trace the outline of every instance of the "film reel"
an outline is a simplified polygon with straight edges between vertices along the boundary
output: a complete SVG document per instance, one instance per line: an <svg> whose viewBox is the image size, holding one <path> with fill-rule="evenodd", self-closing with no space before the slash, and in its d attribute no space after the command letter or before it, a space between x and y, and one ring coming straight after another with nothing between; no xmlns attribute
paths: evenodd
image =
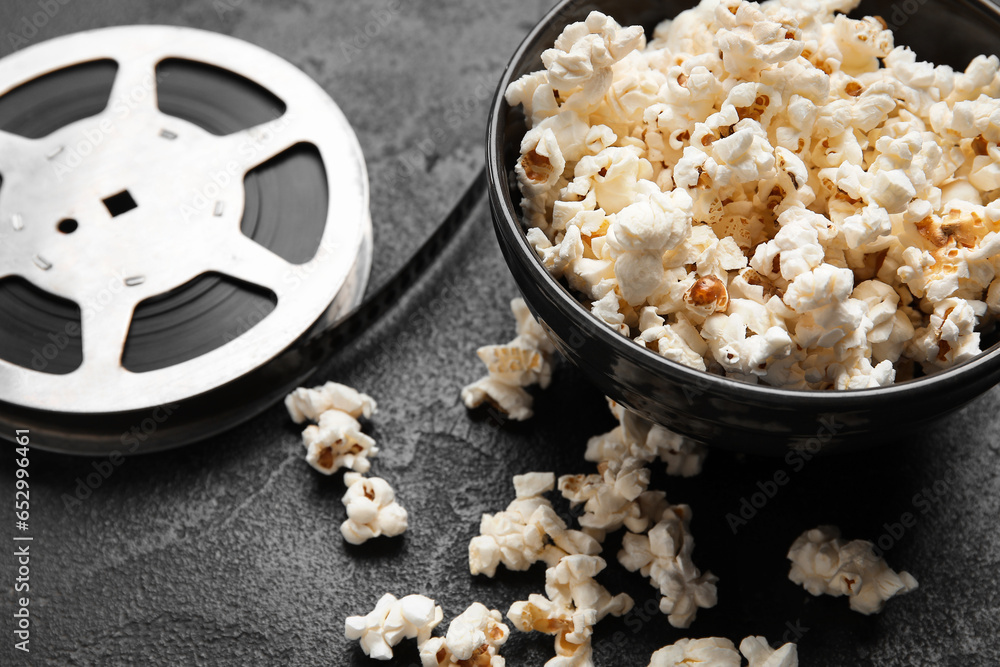
<svg viewBox="0 0 1000 667"><path fill-rule="evenodd" d="M150 451L205 438L254 416L310 374L320 360L313 342L362 301L371 262L372 238L365 160L349 123L326 92L296 67L263 49L227 36L187 28L144 26L105 29L71 35L25 49L0 62L0 437L11 438L16 428L31 428L38 447L83 454Z"/></svg>

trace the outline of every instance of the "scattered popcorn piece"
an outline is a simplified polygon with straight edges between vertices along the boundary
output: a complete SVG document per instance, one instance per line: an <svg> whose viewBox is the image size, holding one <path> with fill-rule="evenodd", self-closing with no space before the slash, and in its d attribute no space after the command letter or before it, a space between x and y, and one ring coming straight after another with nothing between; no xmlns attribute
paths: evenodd
<svg viewBox="0 0 1000 667"><path fill-rule="evenodd" d="M642 460L630 457L620 461L614 460L600 463L597 474L587 475L567 475L559 478L559 491L570 501L572 508L583 503L585 512L578 520L582 527L599 531L603 533L616 531L626 524L640 531L645 529L649 518L642 516L637 500L646 490L651 475Z"/></svg>
<svg viewBox="0 0 1000 667"><path fill-rule="evenodd" d="M592 627L607 615L620 616L630 611L633 605L632 599L624 593L613 596L593 578L606 567L605 561L597 555L568 555L546 571L545 596L532 594L528 600L514 603L506 615L516 628L524 632L537 631L556 636L555 645L556 657L546 663L548 667L593 665L591 643Z"/></svg>
<svg viewBox="0 0 1000 667"><path fill-rule="evenodd" d="M653 653L648 667L684 667L694 664L710 665L714 667L740 667L742 660L731 640L723 638L710 637L701 639L682 639L671 645L660 649Z"/></svg>
<svg viewBox="0 0 1000 667"><path fill-rule="evenodd" d="M390 660L393 656L392 648L405 638L417 638L418 645L428 641L433 630L443 619L443 609L429 598L419 595L410 595L398 600L392 594L386 594L377 602L375 609L365 616L351 616L345 620L345 636L351 640L360 640L360 645L366 655L378 660Z"/></svg>
<svg viewBox="0 0 1000 667"><path fill-rule="evenodd" d="M644 44L644 31L638 27L621 28L612 18L593 10L585 21L568 26L556 41L553 48L542 53L542 61L548 72L548 78L552 85L566 94L567 104L579 108L587 108L602 98L612 80L612 66L632 51Z"/></svg>
<svg viewBox="0 0 1000 667"><path fill-rule="evenodd" d="M369 458L377 455L379 450L372 438L361 431L361 426L357 420L349 414L336 409L331 409L321 414L317 424L308 426L303 432L303 442L307 450L306 460L314 469L328 476L343 467L362 473L369 472L371 465Z"/></svg>
<svg viewBox="0 0 1000 667"><path fill-rule="evenodd" d="M452 621L445 638L433 637L420 645L420 656L423 667L504 667L506 661L498 653L499 649L508 639L510 632L508 628L502 621L502 614L497 610L490 610L479 602L472 604L468 609Z"/></svg>
<svg viewBox="0 0 1000 667"><path fill-rule="evenodd" d="M295 423L300 424L306 421L317 421L323 413L332 410L337 410L348 414L356 419L361 417L370 418L377 408L376 402L369 396L344 385L330 381L319 387L311 388L299 388L285 398L286 408Z"/></svg>
<svg viewBox="0 0 1000 667"><path fill-rule="evenodd" d="M880 612L889 598L912 591L919 585L907 571L898 573L889 568L884 559L875 555L872 543L864 540L845 541L841 538L839 529L833 526L821 526L804 533L794 542L787 555L792 564L788 579L802 586L813 595L829 594L835 597L843 595L850 596L850 608L866 615Z"/></svg>
<svg viewBox="0 0 1000 667"><path fill-rule="evenodd" d="M793 643L787 643L776 649L771 648L765 637L759 636L751 636L745 638L740 645L740 651L749 662L748 667L798 667L797 645Z"/></svg>
<svg viewBox="0 0 1000 667"><path fill-rule="evenodd" d="M647 439L649 446L656 449L659 457L666 465L666 474L684 477L697 476L702 470L707 453L707 449L689 438L673 432L655 423L650 430Z"/></svg>
<svg viewBox="0 0 1000 667"><path fill-rule="evenodd" d="M502 413L515 421L523 421L529 419L533 414L532 408L533 400L530 394L521 387L507 384L495 378L486 376L463 388L461 395L463 401L467 408L474 409L485 403L489 403Z"/></svg>
<svg viewBox="0 0 1000 667"><path fill-rule="evenodd" d="M542 328L533 318L523 300L517 297L510 304L517 323L517 338L505 345L482 346L476 353L486 366L489 374L464 388L461 393L462 401L470 410L488 402L505 415L517 421L522 421L532 417L532 396L522 388L537 384L544 389L549 385L552 373L551 358L555 348Z"/></svg>
<svg viewBox="0 0 1000 667"><path fill-rule="evenodd" d="M962 72L916 60L878 17L848 18L857 2L705 0L659 25L646 45L640 28L624 28L598 12L567 27L543 57L544 71L527 74L508 87L507 101L524 107L528 127L516 168L529 241L548 270L575 290L597 320L672 361L741 380L797 389L857 389L892 384L897 364L932 373L980 353L979 333L998 310L997 263L1000 252L1000 153L998 61L981 55ZM516 352L526 369L535 363L527 352ZM487 364L502 365L500 350ZM536 376L517 367L516 378Z"/></svg>
<svg viewBox="0 0 1000 667"><path fill-rule="evenodd" d="M620 427L607 434L590 439L585 457L589 461L599 462L624 459L627 455L648 462L659 459L667 465L667 474L686 477L695 476L701 472L707 453L706 448L683 436L645 419L612 400L607 398L611 412L619 421Z"/></svg>
<svg viewBox="0 0 1000 667"><path fill-rule="evenodd" d="M341 531L345 540L352 544L359 545L372 538L382 536L391 537L401 535L408 528L407 511L395 501L395 494L388 482L378 477L366 478L358 473L346 473L343 478L348 487L343 499L348 518L341 526Z"/></svg>
<svg viewBox="0 0 1000 667"><path fill-rule="evenodd" d="M471 540L469 546L470 573L494 577L500 563L512 571L527 570L532 564L541 560L552 566L569 554L597 554L601 546L591 537L580 531L568 529L565 523L553 510L551 504L542 494L552 490L556 480L552 473L530 473L514 477L516 498L505 511L481 516L480 535Z"/></svg>
<svg viewBox="0 0 1000 667"><path fill-rule="evenodd" d="M741 663L740 655L731 641L725 638L709 637L700 639L682 639L672 645L660 649L654 653L648 667L683 667L694 664L710 665L714 667L740 667ZM748 667L798 667L797 648L794 643L787 643L777 649L772 649L765 638L760 636L752 636L744 639L740 645L740 651L749 661Z"/></svg>
<svg viewBox="0 0 1000 667"><path fill-rule="evenodd" d="M717 603L716 577L709 572L702 574L694 564L691 556L694 548L694 541L689 528L691 516L690 508L685 505L669 506L663 513L660 521L645 535L627 533L623 539L622 548L618 555L619 562L630 571L638 571L648 577L661 594L660 611L667 615L671 625L680 628L688 628L694 619L698 609L712 607Z"/></svg>

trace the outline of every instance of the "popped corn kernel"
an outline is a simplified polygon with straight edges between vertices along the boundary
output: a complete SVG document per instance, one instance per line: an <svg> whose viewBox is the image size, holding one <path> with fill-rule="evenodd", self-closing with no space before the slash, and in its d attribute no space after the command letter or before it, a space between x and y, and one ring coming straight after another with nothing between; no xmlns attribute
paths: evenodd
<svg viewBox="0 0 1000 667"><path fill-rule="evenodd" d="M445 638L437 637L431 638L420 645L420 656L423 667L505 667L505 659L497 653L509 637L510 630L502 621L502 614L497 610L490 610L483 604L477 602L451 621Z"/></svg>
<svg viewBox="0 0 1000 667"><path fill-rule="evenodd" d="M527 601L515 602L509 609L507 617L517 629L523 632L537 631L555 636L556 657L546 663L547 667L557 667L563 665L592 665L591 637L594 625L608 615L621 616L629 612L634 604L631 598L623 593L613 596L593 578L606 567L605 561L597 555L568 555L546 571L545 595L532 594Z"/></svg>
<svg viewBox="0 0 1000 667"><path fill-rule="evenodd" d="M713 607L717 602L716 577L709 572L702 574L694 564L691 556L694 548L694 541L689 528L691 510L687 505L668 506L662 513L660 521L645 535L627 533L623 539L622 548L618 555L619 562L630 571L641 571L661 593L660 611L667 615L671 626L686 629L692 623L699 608Z"/></svg>
<svg viewBox="0 0 1000 667"><path fill-rule="evenodd" d="M682 639L671 645L662 648L653 653L648 667L684 667L691 664L698 664L711 665L715 667L740 667L742 662L734 644L730 640L723 638L710 637L699 639Z"/></svg>
<svg viewBox="0 0 1000 667"><path fill-rule="evenodd" d="M740 645L739 654L731 641L725 638L712 637L697 639L682 639L671 645L658 650L653 655L648 667L683 667L693 664L739 667L741 664L740 653L749 660L748 667L798 667L797 646L793 643L787 643L776 649L772 649L765 638L760 636L752 636L744 639Z"/></svg>
<svg viewBox="0 0 1000 667"><path fill-rule="evenodd" d="M511 301L511 309L517 323L517 337L505 345L492 345L479 348L477 354L488 370L488 375L463 388L461 398L466 407L473 409L487 402L508 417L517 421L524 421L532 416L533 397L523 388L537 384L544 389L550 384L552 372L551 357L554 352L554 346L541 327L534 319L522 299L518 298Z"/></svg>
<svg viewBox="0 0 1000 667"><path fill-rule="evenodd" d="M772 648L764 636L751 636L745 638L740 645L739 650L748 661L748 667L798 667L797 645L793 643L787 643L777 648Z"/></svg>
<svg viewBox="0 0 1000 667"><path fill-rule="evenodd" d="M329 476L343 467L361 473L368 472L371 466L369 458L377 455L379 450L372 438L362 432L360 423L348 413L335 409L330 409L320 415L318 423L307 427L302 433L303 443L307 450L306 460L314 469Z"/></svg>
<svg viewBox="0 0 1000 667"><path fill-rule="evenodd" d="M358 545L378 536L394 537L402 534L408 527L407 511L396 501L394 492L389 483L379 477L365 478L359 473L346 473L344 479L347 489L342 501L346 508L348 519L341 525L341 533L347 542Z"/></svg>
<svg viewBox="0 0 1000 667"><path fill-rule="evenodd" d="M850 596L850 609L866 615L880 612L887 600L896 595L904 594L917 588L918 582L907 572L895 572L874 551L874 544L863 540L846 541L841 538L839 529L833 526L821 526L805 532L794 542L788 553L788 559L793 563L788 578L815 596L826 594L836 597L843 595Z"/></svg>
<svg viewBox="0 0 1000 667"><path fill-rule="evenodd" d="M285 405L294 422L300 424L306 421L317 421L322 414L330 410L337 410L348 414L356 419L363 417L367 419L375 413L377 406L374 399L347 386L332 381L315 388L299 388L286 397Z"/></svg>
<svg viewBox="0 0 1000 667"><path fill-rule="evenodd" d="M428 641L433 630L443 619L443 609L429 598L419 595L409 595L399 599L390 594L385 594L377 603L374 609L365 616L351 616L345 620L345 634L347 639L358 640L365 654L370 657L379 660L390 660L393 656L392 648L405 638L417 639L418 645Z"/></svg>
<svg viewBox="0 0 1000 667"><path fill-rule="evenodd" d="M540 560L552 566L565 556L575 554L596 554L601 550L598 542L583 532L570 529L552 508L551 503L541 495L554 489L556 477L551 473L530 473L514 477L515 498L503 512L482 515L479 535L469 542L469 562L471 575L484 574L489 577L495 576L497 567L501 564L513 571L525 570Z"/></svg>

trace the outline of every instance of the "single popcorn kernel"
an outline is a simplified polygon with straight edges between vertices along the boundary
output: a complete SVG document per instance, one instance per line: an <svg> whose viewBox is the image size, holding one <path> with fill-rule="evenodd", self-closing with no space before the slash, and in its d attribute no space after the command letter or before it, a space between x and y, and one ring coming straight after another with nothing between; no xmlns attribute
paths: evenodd
<svg viewBox="0 0 1000 667"><path fill-rule="evenodd" d="M406 510L396 501L394 491L386 481L380 478L364 478L358 473L347 473L344 478L348 488L342 500L347 510L348 519L341 525L341 531L345 540L352 544L359 545L372 538L381 536L392 537L402 534L408 528L408 516Z"/></svg>
<svg viewBox="0 0 1000 667"><path fill-rule="evenodd" d="M533 318L523 300L515 298L511 303L511 310L517 322L517 337L506 345L484 346L477 351L477 355L487 368L488 375L462 389L461 396L464 404L471 409L486 403L503 415L515 420L525 420L532 416L531 406L534 399L523 388L537 384L543 388L547 387L551 379L552 369L550 358L555 348L541 327Z"/></svg>

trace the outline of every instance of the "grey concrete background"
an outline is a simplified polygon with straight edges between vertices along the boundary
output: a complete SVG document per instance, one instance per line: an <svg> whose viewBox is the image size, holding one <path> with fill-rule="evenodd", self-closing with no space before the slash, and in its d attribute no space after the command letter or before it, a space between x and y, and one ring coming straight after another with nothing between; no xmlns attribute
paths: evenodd
<svg viewBox="0 0 1000 667"><path fill-rule="evenodd" d="M315 474L303 460L298 429L279 406L222 437L172 452L127 460L79 505L65 503L96 462L32 452L32 653L13 651L14 565L10 547L0 548L0 664L372 665L342 634L345 616L368 612L382 593L422 593L438 599L449 619L477 600L501 610L543 587L543 567L488 579L467 574L467 542L477 532L480 513L502 510L513 496L511 476L528 471L590 472L581 454L587 437L612 427L601 398L571 367L559 366L552 387L538 397L533 421L502 424L461 407L459 389L482 372L473 350L514 335L506 303L516 292L492 235L488 212L481 205L437 263L378 326L335 356L317 376L354 385L378 398L381 410L367 427L382 449L372 472L391 481L411 515L411 528L404 536L353 548L340 538L342 481ZM1000 665L1000 478L1000 389L996 389L921 438L865 453L812 461L798 471L781 461L713 452L701 477L683 480L653 477L671 501L689 503L694 510L695 561L720 576L718 608L701 611L691 630L673 630L658 613L600 623L594 641L596 664L645 666L653 650L684 636L798 636L802 665ZM332 92L359 133L371 174L377 249L373 282L383 282L425 238L471 180L481 160L486 98L507 57L547 4L536 0L320 2L68 0L27 40L32 43L81 29L128 23L170 23L221 31L257 43L296 63ZM801 531L822 523L840 524L847 537L886 538L889 564L915 574L921 587L870 619L848 611L845 599L813 598L787 580L786 549ZM610 590L632 593L639 611L655 604L654 590L614 562L618 538L610 538L604 551L611 564L601 579ZM503 652L510 666L540 665L553 654L551 637L515 633ZM0 6L0 54L13 50L9 35L43 8L46 0L8 0ZM726 520L779 469L791 480L734 534ZM349 47L379 11L399 7L361 53ZM12 450L0 458L0 499L14 499ZM11 545L13 517L11 507L2 511L0 535ZM416 650L406 642L391 665L416 664ZM892 527L909 511L916 524L900 533ZM448 140L427 143L439 126L446 128Z"/></svg>

